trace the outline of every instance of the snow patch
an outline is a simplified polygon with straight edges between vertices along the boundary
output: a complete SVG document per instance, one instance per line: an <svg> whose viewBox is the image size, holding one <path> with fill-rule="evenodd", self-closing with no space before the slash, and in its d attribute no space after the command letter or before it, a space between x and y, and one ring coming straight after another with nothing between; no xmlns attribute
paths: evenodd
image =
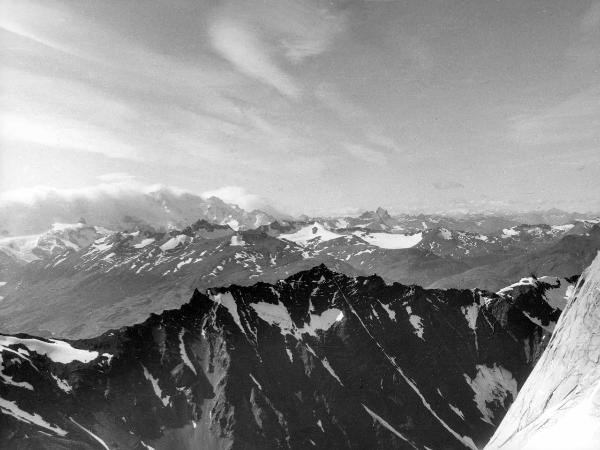
<svg viewBox="0 0 600 450"><path fill-rule="evenodd" d="M84 427L73 419L72 417L68 418L76 425L88 434L103 446L106 450L110 450L110 449L106 443L99 437L88 429Z"/></svg>
<svg viewBox="0 0 600 450"><path fill-rule="evenodd" d="M213 295L209 297L212 301L216 303L224 306L228 311L232 317L234 321L238 326L243 333L246 334L244 329L241 323L240 317L238 313L237 305L235 300L230 292L226 292Z"/></svg>
<svg viewBox="0 0 600 450"><path fill-rule="evenodd" d="M59 378L53 374L51 374L52 377L55 381L58 387L62 390L67 393L71 393L72 392L72 388L69 383L65 380Z"/></svg>
<svg viewBox="0 0 600 450"><path fill-rule="evenodd" d="M60 436L64 436L68 433L59 427L52 425L41 417L41 416L35 413L31 413L24 411L18 407L18 405L14 402L0 398L0 411L4 414L9 415L25 423L36 425L52 432Z"/></svg>
<svg viewBox="0 0 600 450"><path fill-rule="evenodd" d="M174 249L179 246L186 243L187 242L191 239L188 235L180 234L170 239L159 247L162 251L166 251Z"/></svg>
<svg viewBox="0 0 600 450"><path fill-rule="evenodd" d="M249 374L249 376L259 389L262 391L262 387L261 385L252 374Z"/></svg>
<svg viewBox="0 0 600 450"><path fill-rule="evenodd" d="M323 360L321 361L325 369L337 380L340 385L344 386L342 382L333 369L329 363L327 359L328 358L323 358Z"/></svg>
<svg viewBox="0 0 600 450"><path fill-rule="evenodd" d="M513 236L517 236L520 234L519 231L518 231L513 228L509 228L511 229L504 229L502 230L503 234L502 233L501 238L505 239L509 238Z"/></svg>
<svg viewBox="0 0 600 450"><path fill-rule="evenodd" d="M244 246L247 244L246 243L241 236L237 235L233 235L232 237L231 235L230 246Z"/></svg>
<svg viewBox="0 0 600 450"><path fill-rule="evenodd" d="M170 396L163 397L162 391L158 383L158 380L153 377L148 370L144 365L142 365L144 376L151 383L153 390L155 394L160 400L165 407L169 405Z"/></svg>
<svg viewBox="0 0 600 450"><path fill-rule="evenodd" d="M47 342L36 339L19 338L11 336L0 336L0 349L13 345L22 345L26 347L30 350L39 354L45 355L53 361L58 363L67 364L76 360L81 362L86 363L98 358L99 354L97 351L89 351L75 348L66 342L52 339ZM112 356L106 353L101 356Z"/></svg>
<svg viewBox="0 0 600 450"><path fill-rule="evenodd" d="M361 239L364 240L370 244L385 249L402 249L414 247L423 239L422 233L418 233L411 235L384 233L372 233L357 231L353 234L357 236Z"/></svg>
<svg viewBox="0 0 600 450"><path fill-rule="evenodd" d="M421 339L423 340L424 329L421 317L417 315L412 313L412 310L410 306L406 306L406 311L409 316L409 321L412 326L413 326L415 334Z"/></svg>
<svg viewBox="0 0 600 450"><path fill-rule="evenodd" d="M394 321L396 316L396 312L389 307L390 306L380 302L381 305L388 315L390 319Z"/></svg>
<svg viewBox="0 0 600 450"><path fill-rule="evenodd" d="M381 417L375 413L363 404L361 403L366 412L371 416L373 420L377 422L385 428L401 439L406 442L412 447L416 450L419 448L414 444L406 437L397 430L385 420Z"/></svg>
<svg viewBox="0 0 600 450"><path fill-rule="evenodd" d="M182 329L179 334L179 346L181 358L185 365L189 367L196 376L197 374L196 370L189 357L186 350L185 345L183 338L185 331L186 330Z"/></svg>
<svg viewBox="0 0 600 450"><path fill-rule="evenodd" d="M144 239L140 242L139 243L134 245L133 247L136 248L140 249L145 247L153 243L156 240L153 238L148 238Z"/></svg>
<svg viewBox="0 0 600 450"><path fill-rule="evenodd" d="M516 399L518 386L516 381L510 372L503 367L495 364L492 368L485 365L476 365L477 371L475 378L470 378L466 373L464 376L467 383L475 393L474 400L478 408L482 415L482 419L486 422L493 424L494 412L490 409L489 405L494 405L502 407L510 394L512 400Z"/></svg>
<svg viewBox="0 0 600 450"><path fill-rule="evenodd" d="M465 317L470 328L475 332L477 325L476 326L479 310L479 305L475 303L467 306L461 306L461 310Z"/></svg>
<svg viewBox="0 0 600 450"><path fill-rule="evenodd" d="M301 246L305 246L313 242L324 242L339 238L343 236L332 232L326 229L324 226L317 222L316 221L313 225L305 227L294 233L288 234L282 234L277 237L281 239L293 242Z"/></svg>

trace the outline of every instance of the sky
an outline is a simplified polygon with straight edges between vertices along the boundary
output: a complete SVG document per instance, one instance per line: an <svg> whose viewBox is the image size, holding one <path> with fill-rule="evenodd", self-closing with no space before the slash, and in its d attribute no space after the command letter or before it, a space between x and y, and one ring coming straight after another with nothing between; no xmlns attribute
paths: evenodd
<svg viewBox="0 0 600 450"><path fill-rule="evenodd" d="M60 1L0 0L0 194L46 189L71 190L109 184L142 186L160 184L199 193L217 194L233 202L267 201L292 215L338 213L385 206L392 211L521 210L557 207L580 212L600 210L600 2L574 0L394 1L234 0L220 1L154 0Z"/></svg>

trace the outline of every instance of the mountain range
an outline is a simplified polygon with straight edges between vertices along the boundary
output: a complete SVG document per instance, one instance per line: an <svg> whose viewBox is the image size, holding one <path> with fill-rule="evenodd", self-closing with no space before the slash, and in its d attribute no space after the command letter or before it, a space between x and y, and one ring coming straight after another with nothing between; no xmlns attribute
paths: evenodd
<svg viewBox="0 0 600 450"><path fill-rule="evenodd" d="M560 313L550 299L564 296L568 284L565 280L521 281L498 295L477 290L426 290L421 287L387 283L378 276L352 278L332 271L322 265L273 284L259 283L245 287L235 285L195 293L182 307L153 315L140 323L105 332L98 337L82 340L46 339L23 334L0 335L0 441L6 449L121 448L225 448L230 449L323 448L475 449L486 443L517 394L541 352Z"/></svg>
<svg viewBox="0 0 600 450"><path fill-rule="evenodd" d="M77 197L57 208L56 203L39 201L13 209L13 216L0 215L0 266L0 447L12 449L173 449L368 448L431 449L539 449L532 442L564 442L547 437L564 431L572 417L581 418L593 438L596 389L594 316L598 282L598 259L592 263L600 247L600 219L555 211L525 215L392 215L382 208L351 217L295 218L261 210L248 211L216 199L158 188L112 204L109 197ZM558 409L569 411L556 415L556 428L546 418Z"/></svg>

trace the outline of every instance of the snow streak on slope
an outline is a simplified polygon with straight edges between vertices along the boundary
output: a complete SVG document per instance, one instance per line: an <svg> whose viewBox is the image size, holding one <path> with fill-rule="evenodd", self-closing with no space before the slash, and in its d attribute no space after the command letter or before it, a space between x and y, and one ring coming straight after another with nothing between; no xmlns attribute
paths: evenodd
<svg viewBox="0 0 600 450"><path fill-rule="evenodd" d="M413 449L419 449L412 442L393 427L386 421L363 404L362 405L365 410L375 421L379 423L394 434L409 444Z"/></svg>
<svg viewBox="0 0 600 450"><path fill-rule="evenodd" d="M60 436L65 436L67 432L59 427L51 425L38 414L24 411L14 402L0 398L0 412L11 416L22 422L34 424L40 427L55 433Z"/></svg>
<svg viewBox="0 0 600 450"><path fill-rule="evenodd" d="M549 345L521 390L517 398L488 445L485 449L522 450L559 450L566 449L579 450L598 449L600 441L600 256L597 256L583 276L583 284L575 297L570 298L566 307L557 324Z"/></svg>

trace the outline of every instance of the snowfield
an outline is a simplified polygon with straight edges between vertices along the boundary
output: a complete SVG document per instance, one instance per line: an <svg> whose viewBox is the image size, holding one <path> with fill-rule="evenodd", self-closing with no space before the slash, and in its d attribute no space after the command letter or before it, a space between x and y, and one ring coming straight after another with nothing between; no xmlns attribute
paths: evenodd
<svg viewBox="0 0 600 450"><path fill-rule="evenodd" d="M278 238L293 242L303 247L314 241L319 242L324 242L343 237L343 235L334 233L326 229L324 226L317 222L316 221L313 225L305 227L294 233L290 234L281 234Z"/></svg>
<svg viewBox="0 0 600 450"><path fill-rule="evenodd" d="M421 242L423 238L422 233L418 233L411 235L384 233L378 233L358 232L358 231L353 234L355 235L372 245L386 249L402 249L414 247Z"/></svg>
<svg viewBox="0 0 600 450"><path fill-rule="evenodd" d="M98 357L99 353L95 351L89 351L75 348L66 342L52 339L47 342L33 338L29 339L10 336L0 336L0 349L10 346L19 345L23 345L31 351L40 354L45 355L55 362L67 364L77 360L84 363L90 362ZM103 356L111 356L105 353Z"/></svg>

